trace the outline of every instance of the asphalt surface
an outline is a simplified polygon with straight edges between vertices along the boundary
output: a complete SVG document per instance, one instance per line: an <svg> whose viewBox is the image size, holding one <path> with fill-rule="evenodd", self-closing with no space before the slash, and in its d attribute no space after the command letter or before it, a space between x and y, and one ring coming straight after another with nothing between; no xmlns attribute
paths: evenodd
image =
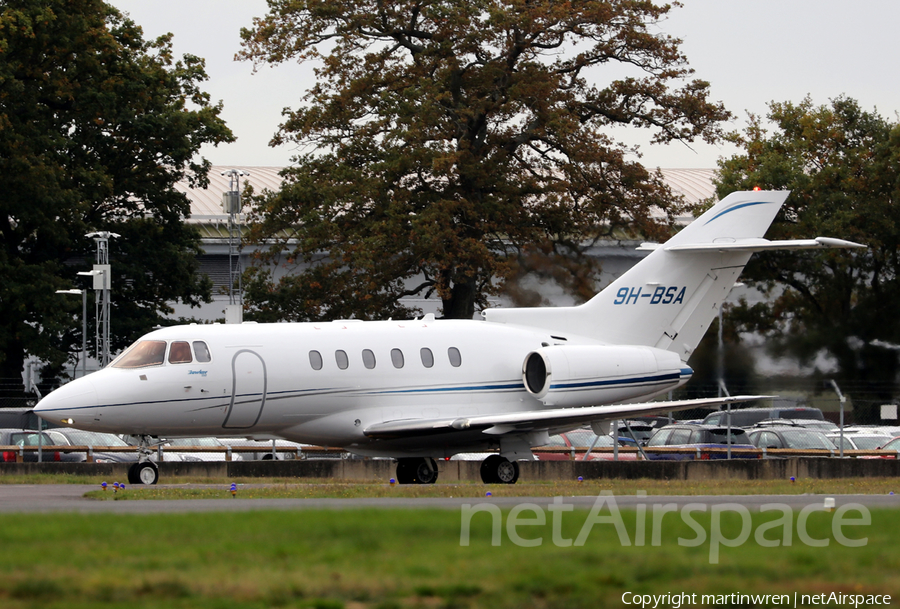
<svg viewBox="0 0 900 609"><path fill-rule="evenodd" d="M84 493L97 489L97 485L0 485L0 513L102 513L147 514L275 510L382 508L389 509L458 509L465 504L492 503L506 509L528 502L545 508L553 503L554 498L546 497L404 498L316 499L253 499L227 496L228 486L222 485L224 499L168 500L132 500L122 501L85 499ZM900 508L900 495L806 495L654 496L616 495L613 500L618 508L630 508L642 503L650 507L656 504L674 504L678 509L688 504L701 504L708 506L720 504L739 504L753 511L766 504L778 503L797 509L815 504L823 505L826 497L834 497L836 507L851 503L864 505L869 508ZM562 497L562 503L590 510L598 499L596 496ZM110 488L107 493L114 495Z"/></svg>

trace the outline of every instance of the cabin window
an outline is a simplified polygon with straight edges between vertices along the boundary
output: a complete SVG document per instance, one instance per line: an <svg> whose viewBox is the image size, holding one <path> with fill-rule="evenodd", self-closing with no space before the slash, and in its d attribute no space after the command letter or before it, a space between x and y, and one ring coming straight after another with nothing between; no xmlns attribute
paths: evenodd
<svg viewBox="0 0 900 609"><path fill-rule="evenodd" d="M399 349L391 349L391 359L394 367L399 369L404 367L404 357L402 351Z"/></svg>
<svg viewBox="0 0 900 609"><path fill-rule="evenodd" d="M194 341L193 344L194 353L196 361L200 363L207 363L211 361L211 357L210 352L206 343L202 341Z"/></svg>
<svg viewBox="0 0 900 609"><path fill-rule="evenodd" d="M448 355L450 362L453 367L460 367L462 362L461 357L460 351L454 347L450 347L448 350Z"/></svg>
<svg viewBox="0 0 900 609"><path fill-rule="evenodd" d="M432 351L428 348L421 348L420 351L421 360L424 367L429 368L433 367L434 363L434 357Z"/></svg>
<svg viewBox="0 0 900 609"><path fill-rule="evenodd" d="M113 367L129 369L141 368L155 366L159 366L163 364L167 345L165 341L148 340L137 343L113 363Z"/></svg>
<svg viewBox="0 0 900 609"><path fill-rule="evenodd" d="M171 364L191 363L192 361L191 349L189 343L184 341L175 341L170 345L168 361Z"/></svg>
<svg viewBox="0 0 900 609"><path fill-rule="evenodd" d="M323 360L322 355L317 351L313 350L309 352L309 358L311 367L315 370L321 370L323 367Z"/></svg>
<svg viewBox="0 0 900 609"><path fill-rule="evenodd" d="M367 369L374 369L376 364L375 354L370 349L366 349L362 351L362 358L364 365Z"/></svg>
<svg viewBox="0 0 900 609"><path fill-rule="evenodd" d="M349 360L348 356L346 352L342 350L336 350L335 355L336 363L341 370L346 370L349 365Z"/></svg>

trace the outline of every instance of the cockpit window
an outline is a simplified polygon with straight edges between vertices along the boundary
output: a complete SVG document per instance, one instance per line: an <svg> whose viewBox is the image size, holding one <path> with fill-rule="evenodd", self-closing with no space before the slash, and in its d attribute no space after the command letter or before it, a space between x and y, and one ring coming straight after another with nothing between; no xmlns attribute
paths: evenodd
<svg viewBox="0 0 900 609"><path fill-rule="evenodd" d="M191 363L192 361L191 349L189 343L182 341L176 341L171 344L168 360L172 364Z"/></svg>
<svg viewBox="0 0 900 609"><path fill-rule="evenodd" d="M211 361L211 356L208 347L206 343L202 341L193 341L194 354L197 362L202 363L207 363Z"/></svg>
<svg viewBox="0 0 900 609"><path fill-rule="evenodd" d="M112 367L132 369L163 365L164 361L166 349L166 341L147 340L138 342L113 363Z"/></svg>

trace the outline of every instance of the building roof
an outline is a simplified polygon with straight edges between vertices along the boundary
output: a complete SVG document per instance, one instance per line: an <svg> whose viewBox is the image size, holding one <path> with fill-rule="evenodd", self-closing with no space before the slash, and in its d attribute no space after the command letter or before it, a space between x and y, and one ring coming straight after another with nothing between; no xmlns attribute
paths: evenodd
<svg viewBox="0 0 900 609"><path fill-rule="evenodd" d="M191 217L188 222L199 225L205 237L227 237L227 229L228 215L224 213L222 206L222 194L230 189L230 178L222 173L233 169L244 172L240 186L242 191L245 184L251 184L257 193L267 189L273 191L279 190L283 180L279 173L284 167L250 166L213 166L209 174L209 188L191 188L186 180L179 181L175 186L177 190L186 193L191 203ZM691 204L716 196L712 181L715 169L661 169L665 181L675 192L684 196L686 202Z"/></svg>
<svg viewBox="0 0 900 609"><path fill-rule="evenodd" d="M715 190L712 182L716 169L661 169L665 181L673 191L682 195L687 203L692 204L715 197Z"/></svg>

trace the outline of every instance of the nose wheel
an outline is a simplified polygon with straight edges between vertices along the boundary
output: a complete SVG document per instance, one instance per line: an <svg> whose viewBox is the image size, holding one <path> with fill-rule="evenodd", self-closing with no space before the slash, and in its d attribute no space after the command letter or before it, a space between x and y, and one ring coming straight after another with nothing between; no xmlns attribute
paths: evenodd
<svg viewBox="0 0 900 609"><path fill-rule="evenodd" d="M133 464L129 469L128 474L129 483L133 485L153 485L157 483L159 475L157 465L151 461L146 461Z"/></svg>
<svg viewBox="0 0 900 609"><path fill-rule="evenodd" d="M438 474L436 463L433 458L400 458L398 462L396 473L398 483L403 484L435 484Z"/></svg>
<svg viewBox="0 0 900 609"><path fill-rule="evenodd" d="M139 439L138 452L139 458L138 462L133 464L128 471L128 479L130 484L135 485L153 485L157 483L159 476L158 466L154 462L150 460L151 450L150 451L151 440L150 436L142 435Z"/></svg>

